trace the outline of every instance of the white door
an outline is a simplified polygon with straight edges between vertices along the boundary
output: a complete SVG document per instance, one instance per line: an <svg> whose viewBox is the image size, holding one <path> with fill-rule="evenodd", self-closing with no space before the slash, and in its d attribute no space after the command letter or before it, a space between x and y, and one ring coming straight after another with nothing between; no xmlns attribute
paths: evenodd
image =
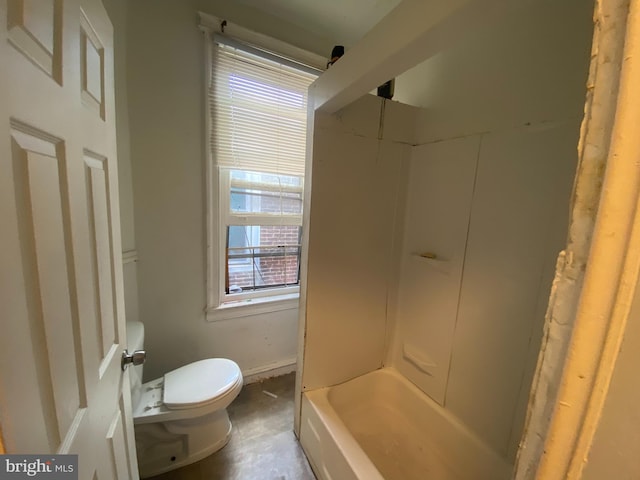
<svg viewBox="0 0 640 480"><path fill-rule="evenodd" d="M138 479L127 373L123 375L120 366L125 337L115 137L112 27L100 0L0 0L0 310L0 419L6 453L78 453L80 480Z"/></svg>

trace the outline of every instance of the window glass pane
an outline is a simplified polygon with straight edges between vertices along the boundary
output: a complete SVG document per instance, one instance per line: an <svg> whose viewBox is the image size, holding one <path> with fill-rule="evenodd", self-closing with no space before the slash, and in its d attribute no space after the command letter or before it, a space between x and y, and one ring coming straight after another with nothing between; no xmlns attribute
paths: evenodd
<svg viewBox="0 0 640 480"><path fill-rule="evenodd" d="M302 185L302 178L297 176L281 175L235 170L231 170L230 207L232 213L245 213L291 215L301 215L303 202Z"/></svg>
<svg viewBox="0 0 640 480"><path fill-rule="evenodd" d="M251 250L243 247L250 247L255 243L253 239L259 239L260 230L260 226L247 226L243 227L237 226L233 226L228 228L228 246L232 249L228 260L229 266L251 266L251 260L249 255ZM238 268L238 273L247 269L245 268Z"/></svg>
<svg viewBox="0 0 640 480"><path fill-rule="evenodd" d="M229 226L227 232L226 293L239 293L268 288L299 285L300 260L300 244L301 226L284 226L263 225L259 226Z"/></svg>

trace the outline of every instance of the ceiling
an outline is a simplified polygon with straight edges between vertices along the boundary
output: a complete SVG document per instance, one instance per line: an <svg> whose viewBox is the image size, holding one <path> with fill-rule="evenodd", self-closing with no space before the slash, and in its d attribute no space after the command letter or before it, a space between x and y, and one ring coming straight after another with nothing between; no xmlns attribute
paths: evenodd
<svg viewBox="0 0 640 480"><path fill-rule="evenodd" d="M335 44L353 46L369 30L400 2L400 0L259 0L234 0L241 3L287 21L301 27L310 32L330 40Z"/></svg>

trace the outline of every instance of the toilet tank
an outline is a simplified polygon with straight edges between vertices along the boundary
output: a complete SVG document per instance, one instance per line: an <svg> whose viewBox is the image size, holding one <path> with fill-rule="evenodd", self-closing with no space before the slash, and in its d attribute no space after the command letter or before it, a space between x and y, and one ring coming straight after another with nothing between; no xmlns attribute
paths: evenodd
<svg viewBox="0 0 640 480"><path fill-rule="evenodd" d="M144 344L144 326L142 322L126 322L127 340L127 348L130 353L136 350L143 350ZM132 399L132 405L135 411L141 396L141 390L143 374L143 365L135 366L131 364L128 368L131 391Z"/></svg>

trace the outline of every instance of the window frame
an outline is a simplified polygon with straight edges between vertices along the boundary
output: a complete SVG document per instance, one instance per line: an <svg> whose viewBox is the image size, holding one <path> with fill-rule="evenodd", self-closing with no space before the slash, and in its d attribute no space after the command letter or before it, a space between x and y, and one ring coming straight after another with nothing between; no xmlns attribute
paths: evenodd
<svg viewBox="0 0 640 480"><path fill-rule="evenodd" d="M272 295L249 298L245 297L232 301L229 295L223 295L224 287L224 270L220 262L221 254L220 250L225 248L226 229L221 226L220 174L210 144L212 121L209 108L205 107L203 111L203 122L205 129L203 149L205 153L205 209L207 262L206 269L206 296L205 317L207 321L216 321L298 308L300 286L286 287L292 291L286 292L281 289L270 289ZM204 72L203 92L204 106L207 102L211 79L213 39L214 35L223 33L249 45L258 46L270 53L316 69L319 74L324 70L326 58L265 35L249 30L218 17L198 11L198 25L203 34Z"/></svg>

